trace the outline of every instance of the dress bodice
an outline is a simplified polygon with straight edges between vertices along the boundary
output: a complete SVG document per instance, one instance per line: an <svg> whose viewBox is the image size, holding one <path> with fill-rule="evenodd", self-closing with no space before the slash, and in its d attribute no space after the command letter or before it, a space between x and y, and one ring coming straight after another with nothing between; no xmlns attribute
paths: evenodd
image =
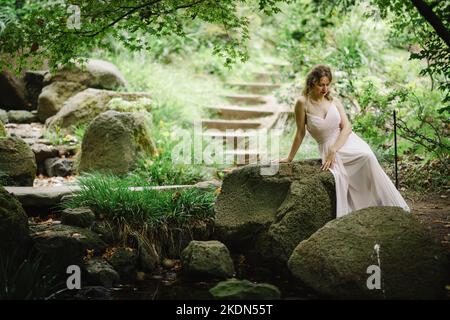
<svg viewBox="0 0 450 320"><path fill-rule="evenodd" d="M329 141L334 141L340 133L340 129L339 127L341 120L340 115L335 104L335 101L333 100L330 105L327 113L324 119L320 117L306 112L306 123L307 129L311 136L316 140L318 144L323 144Z"/></svg>

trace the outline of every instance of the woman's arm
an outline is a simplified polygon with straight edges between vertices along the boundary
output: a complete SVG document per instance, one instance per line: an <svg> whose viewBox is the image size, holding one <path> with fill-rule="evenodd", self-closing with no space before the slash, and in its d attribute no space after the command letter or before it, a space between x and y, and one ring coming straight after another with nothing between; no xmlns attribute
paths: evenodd
<svg viewBox="0 0 450 320"><path fill-rule="evenodd" d="M341 129L340 134L331 148L332 150L336 151L338 150L344 145L352 131L350 122L345 112L344 108L342 104L339 100L336 99L337 102L336 105L340 115L341 121L340 125Z"/></svg>
<svg viewBox="0 0 450 320"><path fill-rule="evenodd" d="M293 160L301 144L306 133L305 124L305 112L304 103L303 99L298 99L295 106L295 117L296 121L297 129L293 143L289 154L287 158L289 162Z"/></svg>

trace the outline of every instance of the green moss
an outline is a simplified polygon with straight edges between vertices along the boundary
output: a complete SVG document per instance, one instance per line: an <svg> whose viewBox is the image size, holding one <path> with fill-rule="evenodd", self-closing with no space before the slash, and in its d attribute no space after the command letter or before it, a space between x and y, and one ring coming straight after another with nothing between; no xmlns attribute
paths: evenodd
<svg viewBox="0 0 450 320"><path fill-rule="evenodd" d="M2 137L6 137L7 133L2 121L0 121L0 138Z"/></svg>
<svg viewBox="0 0 450 320"><path fill-rule="evenodd" d="M0 186L0 252L4 250L11 250L16 247L19 247L27 241L29 236L28 231L28 218L19 201L13 196L8 193L4 188Z"/></svg>

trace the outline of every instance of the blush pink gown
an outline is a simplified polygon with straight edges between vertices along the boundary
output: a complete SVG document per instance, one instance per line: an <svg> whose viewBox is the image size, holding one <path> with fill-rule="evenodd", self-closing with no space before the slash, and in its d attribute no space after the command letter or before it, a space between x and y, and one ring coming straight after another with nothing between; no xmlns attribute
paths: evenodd
<svg viewBox="0 0 450 320"><path fill-rule="evenodd" d="M353 211L367 207L374 206L397 206L402 208L409 213L410 209L405 201L390 179L379 164L375 155L367 143L356 134L352 132L345 143L336 153L335 162L329 169L332 173L335 179L336 191L336 214L337 218L341 217ZM308 131L318 144L319 152L324 163L328 154L329 149L335 142L340 132L339 125L341 121L339 112L333 99L325 118L323 118L307 113L306 120L306 125Z"/></svg>

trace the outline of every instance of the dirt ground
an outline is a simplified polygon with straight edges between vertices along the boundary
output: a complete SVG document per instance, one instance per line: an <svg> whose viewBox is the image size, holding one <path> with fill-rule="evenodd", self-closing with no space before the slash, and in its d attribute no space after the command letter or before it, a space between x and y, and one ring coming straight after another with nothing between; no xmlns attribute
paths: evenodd
<svg viewBox="0 0 450 320"><path fill-rule="evenodd" d="M437 194L433 193L420 194L412 191L401 192L410 207L412 214L418 218L420 222L424 224L437 238L440 243L450 252L450 192Z"/></svg>

